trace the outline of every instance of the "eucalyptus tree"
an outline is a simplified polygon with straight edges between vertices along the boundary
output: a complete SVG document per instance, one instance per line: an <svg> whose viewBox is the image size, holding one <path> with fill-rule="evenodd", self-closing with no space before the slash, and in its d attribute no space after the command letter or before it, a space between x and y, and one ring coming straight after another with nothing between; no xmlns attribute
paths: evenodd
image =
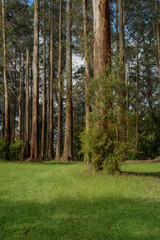
<svg viewBox="0 0 160 240"><path fill-rule="evenodd" d="M25 155L26 153L26 157L29 157L29 49L26 49L26 99L25 114L25 138L26 150Z"/></svg>
<svg viewBox="0 0 160 240"><path fill-rule="evenodd" d="M10 141L10 123L9 106L9 94L8 89L7 72L7 49L6 32L6 25L5 8L5 4L4 0L2 0L2 25L3 43L3 68L4 86L4 99L5 117L5 135L6 141L9 145Z"/></svg>
<svg viewBox="0 0 160 240"><path fill-rule="evenodd" d="M67 14L66 21L66 82L66 115L65 128L65 132L64 147L63 154L61 159L62 161L73 160L73 119L72 100L72 45L71 47L72 39L71 28L72 24L71 7L71 0L67 0L66 13Z"/></svg>
<svg viewBox="0 0 160 240"><path fill-rule="evenodd" d="M110 27L110 12L109 1L104 0L102 1L98 0L93 0L93 8L94 30L94 76L96 80L102 82L104 77L107 78L107 74L108 74L106 71L110 64L111 52L111 48ZM103 100L98 97L102 95L103 89L103 84L102 86L100 85L98 89L95 90L95 105L93 111L98 117L97 116L97 121L95 122L95 126L98 131L103 133L108 130L107 129L108 123L106 118L106 114L109 107L110 107L110 103L105 101L103 98ZM96 164L96 168L101 169L103 164L104 158L104 154L100 155L91 156L97 158ZM101 138L100 136L98 137L97 135L97 138ZM94 162L94 159L90 160ZM100 101L102 100L103 102Z"/></svg>
<svg viewBox="0 0 160 240"><path fill-rule="evenodd" d="M90 56L89 50L90 48L88 46L88 38L89 34L88 29L89 31L88 22L88 15L87 11L88 9L87 4L87 0L83 0L83 16L84 38L84 43L85 61L85 106L86 110L85 119L86 127L86 131L88 131L89 127L89 117L90 109L89 96L88 92L89 92L90 72L90 63L89 54ZM88 157L86 152L85 156L84 161L87 162Z"/></svg>
<svg viewBox="0 0 160 240"><path fill-rule="evenodd" d="M156 16L156 24L157 38L157 42L158 56L158 63L159 77L159 97L160 95L160 35L159 20L159 4L158 0L155 0L155 4Z"/></svg>
<svg viewBox="0 0 160 240"><path fill-rule="evenodd" d="M53 0L51 0L50 5L50 76L49 89L50 93L49 110L50 114L48 115L50 116L49 121L49 139L48 148L48 159L51 160L53 156L53 86L54 68L54 54L53 37L54 30L53 27Z"/></svg>
<svg viewBox="0 0 160 240"><path fill-rule="evenodd" d="M41 159L43 159L45 155L45 141L46 119L46 11L45 13L46 9L46 4L45 0L43 2L43 102L42 119L42 127L41 144Z"/></svg>
<svg viewBox="0 0 160 240"><path fill-rule="evenodd" d="M34 40L33 59L33 89L32 108L32 127L31 146L31 154L30 158L34 160L37 160L38 158L38 116L39 96L39 0L35 0L34 5Z"/></svg>
<svg viewBox="0 0 160 240"><path fill-rule="evenodd" d="M63 21L62 14L63 0L60 0L59 5L59 50L58 67L58 123L57 136L56 153L56 159L60 159L61 158L61 154L62 130L62 107L63 89L63 84L62 67L62 19Z"/></svg>

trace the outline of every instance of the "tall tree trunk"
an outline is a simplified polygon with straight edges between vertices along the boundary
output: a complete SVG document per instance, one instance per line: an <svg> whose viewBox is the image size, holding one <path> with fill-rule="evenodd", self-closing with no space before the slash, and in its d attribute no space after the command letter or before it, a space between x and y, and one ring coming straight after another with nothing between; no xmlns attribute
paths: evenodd
<svg viewBox="0 0 160 240"><path fill-rule="evenodd" d="M33 60L31 57L30 66L30 107L29 122L29 130L30 128L29 135L29 139L31 139L32 135L32 106L33 100L32 102L33 98Z"/></svg>
<svg viewBox="0 0 160 240"><path fill-rule="evenodd" d="M67 15L66 26L66 79L67 83L66 90L66 113L65 130L64 149L63 154L61 159L62 161L73 160L73 120L72 101L72 49L71 44L72 40L71 27L72 22L71 13L71 0L67 0L67 4L66 11Z"/></svg>
<svg viewBox="0 0 160 240"><path fill-rule="evenodd" d="M111 42L110 39L110 18L109 1L103 0L93 0L93 4L94 24L94 75L95 77L99 77L105 70L107 65L110 61Z"/></svg>
<svg viewBox="0 0 160 240"><path fill-rule="evenodd" d="M120 47L121 60L122 74L122 81L125 82L125 59L124 55L125 51L125 34L124 30L125 24L124 7L124 0L119 0L119 31Z"/></svg>
<svg viewBox="0 0 160 240"><path fill-rule="evenodd" d="M56 159L58 159L58 161L61 157L61 147L62 129L62 105L63 89L63 85L62 68L62 0L60 0L59 19L59 53L58 70L58 125L57 136L56 153Z"/></svg>
<svg viewBox="0 0 160 240"><path fill-rule="evenodd" d="M116 31L116 45L117 53L118 55L119 46L118 42L119 44L119 38L118 25L118 0L116 0L115 6L116 18L116 27L115 25Z"/></svg>
<svg viewBox="0 0 160 240"><path fill-rule="evenodd" d="M39 0L35 0L34 5L34 41L33 60L33 94L32 113L32 127L31 146L31 159L36 160L38 159L38 114L39 96L39 15Z"/></svg>
<svg viewBox="0 0 160 240"><path fill-rule="evenodd" d="M146 52L147 64L147 70L146 68L147 72L147 87L148 101L150 113L152 110L152 104L153 106L152 97L152 82L151 75L150 64L149 53L148 48Z"/></svg>
<svg viewBox="0 0 160 240"><path fill-rule="evenodd" d="M94 77L98 79L102 76L101 75L106 73L106 77L107 77L106 68L108 64L110 64L111 43L110 38L110 17L109 0L93 0L93 4L94 36ZM93 111L99 116L99 118L96 122L95 127L99 130L106 132L109 123L104 116L106 115L107 111L107 110L110 106L110 103L106 103L106 105L105 106L99 102L98 98L94 100L96 101ZM102 168L103 156L102 157L96 164L97 169L101 169ZM95 93L95 97L101 95L102 91L102 87L100 85L99 89L97 89ZM100 103L101 107L99 109L99 105ZM91 164L93 163L92 161Z"/></svg>
<svg viewBox="0 0 160 240"><path fill-rule="evenodd" d="M12 129L12 137L11 142L14 143L15 138L16 124L16 101L14 101L13 106L13 114ZM17 80L16 82L17 72L17 51L15 48L15 58L14 73L14 86L16 89L16 84Z"/></svg>
<svg viewBox="0 0 160 240"><path fill-rule="evenodd" d="M126 99L125 82L125 34L124 30L125 24L124 7L124 0L119 0L119 31L120 49L120 58L121 76L121 85L120 89L121 93L120 92L121 97L120 102L121 111L120 122L120 132L121 132L120 136L121 140L127 139L126 138L127 129L126 126L126 118L125 114L126 108Z"/></svg>
<svg viewBox="0 0 160 240"><path fill-rule="evenodd" d="M155 0L155 4L156 14L156 23L157 37L157 41L158 55L158 63L159 77L159 96L160 94L160 36L159 21L159 7L158 0Z"/></svg>
<svg viewBox="0 0 160 240"><path fill-rule="evenodd" d="M23 59L22 74L22 138L25 142L25 58L24 43L23 46L23 55L22 53L23 58L21 59Z"/></svg>
<svg viewBox="0 0 160 240"><path fill-rule="evenodd" d="M18 98L19 102L19 125L18 132L19 130L19 135L18 139L21 140L22 138L22 71L20 66L20 80L19 95L19 100Z"/></svg>
<svg viewBox="0 0 160 240"><path fill-rule="evenodd" d="M89 95L89 91L90 73L90 68L89 55L90 53L88 52L89 48L87 43L88 37L88 24L87 7L87 0L83 0L83 16L84 38L84 43L85 61L85 108L86 112L85 119L86 122L85 123L86 131L90 130L89 129L89 116L90 110ZM85 154L84 161L86 164L89 160L89 157L87 152Z"/></svg>
<svg viewBox="0 0 160 240"><path fill-rule="evenodd" d="M10 126L9 109L9 95L8 90L7 73L7 52L6 35L6 30L5 13L5 4L4 0L2 0L2 25L3 43L3 68L4 86L4 95L5 101L4 99L5 116L5 138L8 145L10 142Z"/></svg>
<svg viewBox="0 0 160 240"><path fill-rule="evenodd" d="M49 124L49 139L48 160L51 160L53 156L53 70L53 63L54 59L53 52L53 0L51 0L51 5L50 10L51 18L50 35L50 84L49 88L50 92L50 98L49 109L50 113Z"/></svg>
<svg viewBox="0 0 160 240"><path fill-rule="evenodd" d="M30 156L29 155L29 51L27 48L26 53L26 99L25 114L25 132L26 148L26 157Z"/></svg>
<svg viewBox="0 0 160 240"><path fill-rule="evenodd" d="M139 140L139 55L138 57L139 51L139 37L137 32L137 60L136 75L137 75L136 78L136 149L138 152Z"/></svg>
<svg viewBox="0 0 160 240"><path fill-rule="evenodd" d="M47 135L46 150L46 156L48 160L49 158L49 141L50 125L50 107L49 109L50 103L50 40L49 38L48 49L48 55L47 64L48 70L48 74L47 79L48 77L47 88Z"/></svg>
<svg viewBox="0 0 160 240"><path fill-rule="evenodd" d="M5 113L6 112L2 111L2 122L1 135L3 140L5 136L4 128L5 130Z"/></svg>
<svg viewBox="0 0 160 240"><path fill-rule="evenodd" d="M2 122L1 135L2 139L6 138L5 137L5 107L4 109L5 103L5 99L3 99L3 103L2 114ZM3 94L4 96L4 93Z"/></svg>
<svg viewBox="0 0 160 240"><path fill-rule="evenodd" d="M46 7L45 0L44 1L44 10L43 14L44 18L43 27L43 102L42 119L42 128L41 145L41 159L44 159L45 151L45 136L46 130L45 132L46 128L46 12L45 14Z"/></svg>

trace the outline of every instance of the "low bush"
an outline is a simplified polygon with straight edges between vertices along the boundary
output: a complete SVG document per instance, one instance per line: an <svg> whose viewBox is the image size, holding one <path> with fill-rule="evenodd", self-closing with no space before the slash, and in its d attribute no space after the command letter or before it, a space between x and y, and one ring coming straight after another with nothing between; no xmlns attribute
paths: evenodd
<svg viewBox="0 0 160 240"><path fill-rule="evenodd" d="M24 157L25 145L23 141L21 140L17 141L15 143L11 144L9 148L10 150L10 160L13 161L22 161Z"/></svg>
<svg viewBox="0 0 160 240"><path fill-rule="evenodd" d="M0 159L2 160L6 160L8 157L8 152L9 148L8 150L8 145L5 139L1 139L0 142Z"/></svg>

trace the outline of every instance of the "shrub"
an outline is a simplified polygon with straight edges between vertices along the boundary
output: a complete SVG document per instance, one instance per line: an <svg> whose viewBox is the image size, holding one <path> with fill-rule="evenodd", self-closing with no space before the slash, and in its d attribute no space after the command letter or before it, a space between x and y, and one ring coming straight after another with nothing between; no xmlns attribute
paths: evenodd
<svg viewBox="0 0 160 240"><path fill-rule="evenodd" d="M17 141L15 143L11 144L9 148L10 150L10 160L17 161L22 161L24 157L25 145L23 141L21 140Z"/></svg>
<svg viewBox="0 0 160 240"><path fill-rule="evenodd" d="M96 171L100 170L104 170L110 174L115 174L113 173L119 172L119 166L123 161L127 160L128 155L131 148L127 142L121 141L117 142L116 137L111 136L110 133L107 133L102 130L93 127L89 129L88 133L87 134L85 130L81 135L82 146L82 150L81 150L83 154L87 152L88 153L88 157L87 162L92 162L92 166Z"/></svg>
<svg viewBox="0 0 160 240"><path fill-rule="evenodd" d="M9 148L8 150L8 145L5 139L1 139L3 140L0 140L0 159L2 160L6 160L8 157L8 152Z"/></svg>
<svg viewBox="0 0 160 240"><path fill-rule="evenodd" d="M107 66L106 71L99 76L99 78L92 79L89 88L89 98L90 102L93 107L93 112L89 116L90 124L90 128L88 132L84 132L84 134L81 134L82 148L82 152L88 156L87 162L91 162L94 169L97 170L105 170L109 173L113 174L120 171L119 168L119 164L126 159L129 151L128 146L126 134L126 126L127 112L125 108L125 99L122 95L121 91L126 89L126 85L121 81L120 77L122 73L121 68L116 66L116 60L112 66Z"/></svg>
<svg viewBox="0 0 160 240"><path fill-rule="evenodd" d="M83 161L84 157L84 154L80 151L81 149L82 141L81 143L80 135L82 132L83 130L84 132L84 126L81 124L74 126L73 133L73 155L75 160L78 161Z"/></svg>

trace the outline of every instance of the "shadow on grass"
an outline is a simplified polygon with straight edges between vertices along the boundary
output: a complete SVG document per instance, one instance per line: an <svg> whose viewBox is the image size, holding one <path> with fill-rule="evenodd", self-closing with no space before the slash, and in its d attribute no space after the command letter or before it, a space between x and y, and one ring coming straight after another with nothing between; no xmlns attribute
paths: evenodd
<svg viewBox="0 0 160 240"><path fill-rule="evenodd" d="M55 161L44 161L43 164L48 165L74 165L78 163L75 161L71 162L67 162Z"/></svg>
<svg viewBox="0 0 160 240"><path fill-rule="evenodd" d="M137 199L117 198L115 197L109 198L107 196L96 199L89 200L89 199L66 198L58 198L51 201L49 203L43 204L30 201L18 201L14 199L11 201L0 201L0 239L8 240L9 239L15 240L20 239L31 239L38 240L42 239L51 240L100 240L128 240L159 239L160 233L159 219L160 215L160 203L152 199Z"/></svg>
<svg viewBox="0 0 160 240"><path fill-rule="evenodd" d="M137 176L141 176L155 178L159 178L160 180L160 172L142 172L144 173L138 172L134 172L126 171L122 171L122 174L129 175Z"/></svg>

